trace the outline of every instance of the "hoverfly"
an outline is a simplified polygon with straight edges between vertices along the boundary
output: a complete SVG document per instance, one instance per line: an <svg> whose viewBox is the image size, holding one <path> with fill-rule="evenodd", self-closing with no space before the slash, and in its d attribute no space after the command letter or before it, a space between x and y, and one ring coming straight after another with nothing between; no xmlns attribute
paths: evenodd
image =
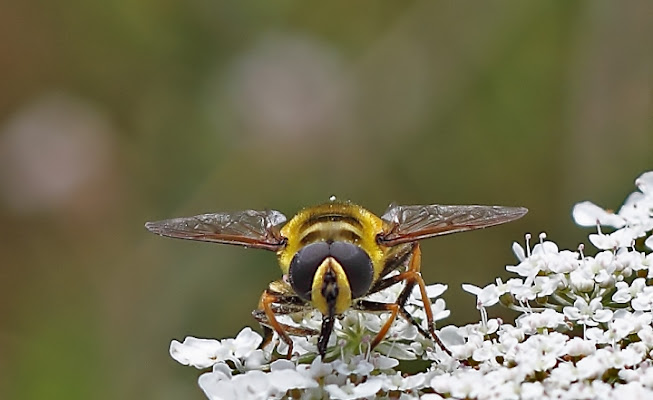
<svg viewBox="0 0 653 400"><path fill-rule="evenodd" d="M252 314L264 329L263 347L271 341L274 331L288 346L288 359L292 355L293 345L289 335L318 335L316 330L283 324L275 316L300 313L316 309L323 315L317 345L319 353L324 357L336 318L349 309L371 312L390 312L391 314L370 345L372 349L382 341L398 315L415 325L422 335L433 338L437 344L449 353L435 332L432 310L426 303L425 310L428 327L426 331L406 310L405 305L416 284L423 300L428 298L420 271L421 253L418 241L435 236L483 228L516 220L527 213L527 209L522 207L466 205L391 205L380 218L359 205L337 201L332 198L328 203L304 209L288 221L282 213L273 210L214 213L145 223L146 229L155 234L176 238L229 244L275 251L284 278L271 283L261 296L258 307ZM406 284L393 304L368 301L365 297L402 282Z"/></svg>

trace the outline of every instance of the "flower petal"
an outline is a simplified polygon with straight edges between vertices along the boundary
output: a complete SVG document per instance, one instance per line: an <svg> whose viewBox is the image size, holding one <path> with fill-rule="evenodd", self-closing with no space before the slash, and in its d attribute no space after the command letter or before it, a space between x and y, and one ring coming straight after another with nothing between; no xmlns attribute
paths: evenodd
<svg viewBox="0 0 653 400"><path fill-rule="evenodd" d="M576 204L573 208L572 215L576 223L581 226L596 226L597 224L611 226L619 229L625 225L625 220L620 216L605 210L591 202L585 201Z"/></svg>
<svg viewBox="0 0 653 400"><path fill-rule="evenodd" d="M644 173L635 180L635 184L636 184L641 192L650 196L653 196L653 171L649 171Z"/></svg>
<svg viewBox="0 0 653 400"><path fill-rule="evenodd" d="M653 234L646 239L644 243L648 248L653 249Z"/></svg>
<svg viewBox="0 0 653 400"><path fill-rule="evenodd" d="M192 337L186 337L183 343L173 340L169 349L171 357L183 365L190 365L200 369L208 368L220 361L217 356L222 346L219 341L211 339L200 339Z"/></svg>

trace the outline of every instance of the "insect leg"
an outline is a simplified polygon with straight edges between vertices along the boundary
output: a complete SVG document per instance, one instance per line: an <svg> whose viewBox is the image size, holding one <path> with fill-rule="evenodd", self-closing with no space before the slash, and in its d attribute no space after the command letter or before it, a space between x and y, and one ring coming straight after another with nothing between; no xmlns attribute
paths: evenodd
<svg viewBox="0 0 653 400"><path fill-rule="evenodd" d="M275 331L279 336L288 346L288 354L285 355L289 360L292 353L292 341L284 328L279 322L275 316L272 307L273 303L278 303L283 297L279 294L266 289L261 296L261 300L259 302L259 310L262 310L267 320L267 325ZM266 331L264 328L265 337L263 341L264 344L269 343L272 338L272 331L268 328Z"/></svg>
<svg viewBox="0 0 653 400"><path fill-rule="evenodd" d="M398 283L403 281L407 283L394 304L398 308L396 312L391 307L375 306L366 301L360 301L361 307L366 307L370 311L393 311L391 317L386 324L376 337L373 343L377 344L383 339L398 312L408 321L412 323L424 336L430 337L446 352L451 355L450 351L442 342L437 335L434 328L434 320L430 302L428 300L425 284L420 272L421 260L421 251L417 242L415 242L410 251L409 250L410 258L407 270L398 274L381 280L375 284L370 293L377 292ZM416 283L418 285L424 306L427 322L429 334L425 334L424 330L412 317L405 309L405 305Z"/></svg>
<svg viewBox="0 0 653 400"><path fill-rule="evenodd" d="M378 345L385 337L400 310L400 306L396 303L382 303L363 300L359 300L354 306L355 309L363 311L372 312L390 311L391 315L386 321L370 345L370 349L372 349Z"/></svg>
<svg viewBox="0 0 653 400"><path fill-rule="evenodd" d="M372 312L392 311L392 307L396 303L382 303L364 300L359 300L354 306L355 309L363 311ZM426 330L413 318L411 314L406 311L404 307L399 307L398 314L414 326L419 332L423 336L427 338L431 338L431 334Z"/></svg>
<svg viewBox="0 0 653 400"><path fill-rule="evenodd" d="M452 355L451 351L446 347L440 339L435 331L433 314L431 304L426 291L425 283L420 273L421 263L421 251L418 243L415 243L408 269L404 274L406 274L406 285L399 297L398 302L402 300L401 307L403 308L415 284L417 284L419 288L427 319L428 330L434 340L447 354Z"/></svg>
<svg viewBox="0 0 653 400"><path fill-rule="evenodd" d="M264 339L261 346L267 345L272 338L273 329L288 346L288 352L286 356L288 359L292 356L293 345L292 341L288 335L288 332L302 335L314 333L313 331L294 327L279 323L274 313L285 314L301 311L303 308L297 301L297 296L289 296L266 289L261 296L258 309L253 312L253 316L264 326Z"/></svg>
<svg viewBox="0 0 653 400"><path fill-rule="evenodd" d="M263 323L264 322L258 318L257 314L258 310L256 310L252 312L252 313L254 317L259 323L261 326L263 330L263 340L258 349L262 349L266 347L272 340L274 331L270 327ZM265 319L264 312L261 312L263 318L267 323L267 319Z"/></svg>
<svg viewBox="0 0 653 400"><path fill-rule="evenodd" d="M257 320L263 329L264 333L264 339L259 348L263 348L268 345L273 337L274 330L270 327L272 326L263 310L254 310L252 313L253 317ZM310 336L320 334L317 330L284 324L278 321L278 325L281 326L284 331L290 335L301 336ZM273 311L275 315L284 314L274 311L274 304L273 307Z"/></svg>

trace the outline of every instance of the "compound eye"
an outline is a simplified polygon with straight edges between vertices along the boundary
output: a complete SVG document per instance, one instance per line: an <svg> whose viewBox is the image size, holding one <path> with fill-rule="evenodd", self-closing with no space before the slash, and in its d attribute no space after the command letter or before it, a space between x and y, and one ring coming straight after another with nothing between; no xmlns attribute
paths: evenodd
<svg viewBox="0 0 653 400"><path fill-rule="evenodd" d="M314 276L319 266L329 255L329 245L325 242L317 242L308 245L299 250L292 259L289 270L289 277L291 285L298 296L305 300L310 301Z"/></svg>
<svg viewBox="0 0 653 400"><path fill-rule="evenodd" d="M367 253L360 247L348 242L333 242L330 248L330 254L337 260L344 270L350 285L351 293L353 299L364 296L368 291L372 283L374 271L371 260Z"/></svg>

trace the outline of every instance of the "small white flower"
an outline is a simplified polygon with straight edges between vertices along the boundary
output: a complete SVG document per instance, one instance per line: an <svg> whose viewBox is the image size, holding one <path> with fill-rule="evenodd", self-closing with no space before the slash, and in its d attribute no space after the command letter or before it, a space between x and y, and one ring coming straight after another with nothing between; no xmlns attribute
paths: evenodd
<svg viewBox="0 0 653 400"><path fill-rule="evenodd" d="M637 295L631 300L631 304L633 309L639 311L651 311L653 304L653 286L645 286L641 292L637 293Z"/></svg>
<svg viewBox="0 0 653 400"><path fill-rule="evenodd" d="M279 359L270 363L270 371L277 371L289 369L295 369L296 365L293 361L285 359Z"/></svg>
<svg viewBox="0 0 653 400"><path fill-rule="evenodd" d="M368 376L374 369L374 365L366 360L365 359L364 355L359 355L351 358L345 362L339 359L335 360L332 364L335 370L339 373L343 375L348 375L352 374L360 376Z"/></svg>
<svg viewBox="0 0 653 400"><path fill-rule="evenodd" d="M374 370L390 370L395 367L399 364L399 360L378 354L376 354L368 360L371 362Z"/></svg>
<svg viewBox="0 0 653 400"><path fill-rule="evenodd" d="M587 257L583 266L583 269L594 275L594 281L602 287L606 287L614 284L615 278L614 274L617 267L615 262L615 258L612 252L607 251L603 251L595 257Z"/></svg>
<svg viewBox="0 0 653 400"><path fill-rule="evenodd" d="M573 271L569 274L569 279L571 287L576 291L582 293L586 293L590 292L594 289L595 283L594 279L595 275L590 268L584 266L580 268Z"/></svg>
<svg viewBox="0 0 653 400"><path fill-rule="evenodd" d="M478 348L473 351L472 358L476 361L481 362L489 360L497 356L497 352L493 342L487 340L483 342L482 346Z"/></svg>
<svg viewBox="0 0 653 400"><path fill-rule="evenodd" d="M638 186L639 190L648 196L653 196L653 171L649 171L644 173L638 177L635 181L636 186Z"/></svg>
<svg viewBox="0 0 653 400"><path fill-rule="evenodd" d="M599 323L609 321L612 317L613 312L610 310L603 309L603 305L601 304L601 300L597 298L592 300L589 304L583 299L579 297L575 301L573 306L566 306L563 310L564 315L571 320L577 321L581 324L589 326L595 326Z"/></svg>
<svg viewBox="0 0 653 400"><path fill-rule="evenodd" d="M579 267L580 263L579 257L579 253L577 252L566 250L564 250L553 256L548 266L550 271L556 273L567 273L572 271Z"/></svg>
<svg viewBox="0 0 653 400"><path fill-rule="evenodd" d="M626 399L643 400L650 399L653 395L653 391L649 388L644 388L640 382L630 382L623 385L616 385L610 396L615 399Z"/></svg>
<svg viewBox="0 0 653 400"><path fill-rule="evenodd" d="M538 400L543 398L544 394L544 388L540 382L526 382L521 385L521 399L529 399Z"/></svg>
<svg viewBox="0 0 653 400"><path fill-rule="evenodd" d="M619 211L619 214L625 218L631 227L639 231L640 235L638 236L644 236L645 234L653 229L653 218L651 218L651 211L653 208L653 196L644 194L639 192L635 192L628 197Z"/></svg>
<svg viewBox="0 0 653 400"><path fill-rule="evenodd" d="M625 367L630 367L638 363L642 360L642 355L633 349L629 347L624 349L615 349L610 359L611 367L617 369L621 369Z"/></svg>
<svg viewBox="0 0 653 400"><path fill-rule="evenodd" d="M517 274L526 278L526 284L529 284L537 276L540 271L551 271L550 266L553 265L564 264L564 261L558 260L559 252L558 246L553 242L549 241L545 241L534 246L532 253L528 257L523 260L516 266L506 266L506 270ZM567 253L562 258L568 258Z"/></svg>
<svg viewBox="0 0 653 400"><path fill-rule="evenodd" d="M639 330L637 334L638 336L642 341L649 349L653 348L653 327L649 326L646 326Z"/></svg>
<svg viewBox="0 0 653 400"><path fill-rule="evenodd" d="M239 398L232 381L221 374L210 372L201 375L198 380L199 386L210 400L226 400Z"/></svg>
<svg viewBox="0 0 653 400"><path fill-rule="evenodd" d="M446 346L456 346L464 344L464 339L459 333L457 327L449 325L442 328L439 332L439 336L440 338Z"/></svg>
<svg viewBox="0 0 653 400"><path fill-rule="evenodd" d="M279 390L274 383L281 381L276 377L274 377L274 373L267 374L261 371L256 370L248 372L237 376L231 381L241 394L247 393L239 398L263 399L267 397L269 392L274 392L274 389L278 389L276 391L284 394L285 390Z"/></svg>
<svg viewBox="0 0 653 400"><path fill-rule="evenodd" d="M269 372L269 379L270 385L274 387L279 393L284 393L291 389L303 389L317 387L318 383L309 377L294 369L283 369ZM251 371L246 374L250 374L257 371Z"/></svg>
<svg viewBox="0 0 653 400"><path fill-rule="evenodd" d="M470 370L463 374L445 375L436 376L431 380L430 385L436 392L450 395L455 398L475 398L477 393L482 392L483 388L481 384L484 380L481 372Z"/></svg>
<svg viewBox="0 0 653 400"><path fill-rule="evenodd" d="M350 400L370 397L376 394L382 387L382 379L371 379L363 383L355 385L350 382L342 386L330 384L325 386L326 391L327 391L332 399L343 400Z"/></svg>
<svg viewBox="0 0 653 400"><path fill-rule="evenodd" d="M555 329L565 323L563 314L551 309L547 309L543 311L544 312L524 314L519 317L516 322L518 327L523 328L526 332L533 333L537 331L541 328Z"/></svg>
<svg viewBox="0 0 653 400"><path fill-rule="evenodd" d="M506 293L513 293L519 292L524 285L522 278L512 278L508 280L508 281L504 283L501 278L497 278L495 281L500 296Z"/></svg>
<svg viewBox="0 0 653 400"><path fill-rule="evenodd" d="M445 394L450 394L452 391L452 384L454 384L454 377L449 374L443 374L435 376L430 382L429 385L432 389L438 393Z"/></svg>
<svg viewBox="0 0 653 400"><path fill-rule="evenodd" d="M595 327L587 328L584 335L586 339L600 344L604 344L610 342L610 338L606 337L606 333L603 329Z"/></svg>
<svg viewBox="0 0 653 400"><path fill-rule="evenodd" d="M525 333L522 329L518 329L507 324L503 324L501 328L499 335L499 340L497 344L499 351L505 354L513 354L517 351L519 343L523 341L525 337Z"/></svg>
<svg viewBox="0 0 653 400"><path fill-rule="evenodd" d="M243 363L246 370L252 370L261 368L269 359L264 350L258 349L251 352L244 358Z"/></svg>
<svg viewBox="0 0 653 400"><path fill-rule="evenodd" d="M583 339L579 337L576 337L571 339L565 344L565 348L564 352L571 356L586 356L592 354L596 351L596 345L595 341Z"/></svg>
<svg viewBox="0 0 653 400"><path fill-rule="evenodd" d="M618 250L616 254L615 261L616 271L622 272L623 270L624 275L629 276L632 271L638 271L648 269L649 265L648 266L645 254L635 251L631 251L627 248L623 248Z"/></svg>
<svg viewBox="0 0 653 400"><path fill-rule="evenodd" d="M424 387L427 380L430 380L433 374L432 372L423 372L421 373L417 373L413 375L402 376L401 372L389 377L390 378L387 382L383 382L383 390L387 391L390 390L396 390L398 389L404 391L411 390L415 390Z"/></svg>
<svg viewBox="0 0 653 400"><path fill-rule="evenodd" d="M530 358L527 362L532 369L536 371L543 371L552 368L557 362L557 358L564 354L564 346L568 339L567 336L558 332L550 332L552 333L531 336L521 345L523 353L530 354ZM524 354L518 354L519 359Z"/></svg>
<svg viewBox="0 0 653 400"><path fill-rule="evenodd" d="M321 356L318 355L311 363L308 371L310 375L313 379L318 379L328 375L333 371L333 366L329 363L323 363Z"/></svg>
<svg viewBox="0 0 653 400"><path fill-rule="evenodd" d="M603 349L599 349L593 355L582 358L576 364L580 381L581 380L595 378L600 376L609 368L607 360L607 351Z"/></svg>
<svg viewBox="0 0 653 400"><path fill-rule="evenodd" d="M589 239L592 244L599 249L606 250L616 249L625 247L629 247L633 245L635 239L641 236L641 231L630 227L626 227L609 234L603 234L601 233L589 235Z"/></svg>
<svg viewBox="0 0 653 400"><path fill-rule="evenodd" d="M637 378L640 383L646 387L650 389L653 388L653 368L649 367L647 368L640 368L636 370L635 370L638 374Z"/></svg>
<svg viewBox="0 0 653 400"><path fill-rule="evenodd" d="M631 369L623 369L618 371L618 374L619 378L627 382L635 381L639 381L641 376L642 376L642 372L637 370Z"/></svg>
<svg viewBox="0 0 653 400"><path fill-rule="evenodd" d="M542 297L551 295L558 287L558 279L548 276L536 276L533 281L532 291L537 294L537 297Z"/></svg>
<svg viewBox="0 0 653 400"><path fill-rule="evenodd" d="M493 305L497 303L500 295L495 284L490 284L482 288L476 286L471 284L462 284L462 289L468 292L477 296L477 307L488 307Z"/></svg>
<svg viewBox="0 0 653 400"><path fill-rule="evenodd" d="M248 356L252 352L258 348L262 341L262 337L250 328L246 327L238 333L235 339L226 339L222 341L223 346L230 351L233 352L234 357L239 358L243 358Z"/></svg>
<svg viewBox="0 0 653 400"><path fill-rule="evenodd" d="M610 251L602 251L593 257L586 257L586 264L593 272L597 273L604 270L611 274L612 274L618 269L618 265L617 258L614 252Z"/></svg>
<svg viewBox="0 0 653 400"><path fill-rule="evenodd" d="M449 317L451 312L450 310L446 309L446 304L444 300L445 299L436 299L432 309L434 322L436 322L445 319Z"/></svg>
<svg viewBox="0 0 653 400"><path fill-rule="evenodd" d="M606 399L611 398L613 390L612 385L607 383L600 380L595 380L591 382L591 397L595 399Z"/></svg>
<svg viewBox="0 0 653 400"><path fill-rule="evenodd" d="M207 368L212 366L218 362L224 360L224 358L220 359L219 355L223 352L223 346L219 341L211 339L200 339L192 337L186 337L183 343L173 340L170 346L170 354L173 359L184 365L190 365L196 368L201 369Z"/></svg>
<svg viewBox="0 0 653 400"><path fill-rule="evenodd" d="M477 325L477 332L485 337L494 333L499 329L500 325L500 320L496 319L490 319L482 323Z"/></svg>
<svg viewBox="0 0 653 400"><path fill-rule="evenodd" d="M645 278L636 278L630 285L626 282L618 282L615 284L617 291L612 295L612 300L618 303L626 303L630 302L632 298L642 291L646 285Z"/></svg>
<svg viewBox="0 0 653 400"><path fill-rule="evenodd" d="M438 297L444 293L448 288L448 286L443 284L433 284L425 286L426 291L429 299L433 299ZM411 294L413 304L421 305L422 298L421 297L421 292L418 286L415 286Z"/></svg>
<svg viewBox="0 0 653 400"><path fill-rule="evenodd" d="M609 324L608 330L605 332L605 336L615 341L619 341L631 334L635 332L635 326L633 322L628 318L621 318L617 317L615 312L615 318Z"/></svg>
<svg viewBox="0 0 653 400"><path fill-rule="evenodd" d="M551 376L549 380L553 386L554 383L562 387L568 387L569 384L578 380L582 378L579 370L573 363L569 362L560 362L556 368L551 371Z"/></svg>

